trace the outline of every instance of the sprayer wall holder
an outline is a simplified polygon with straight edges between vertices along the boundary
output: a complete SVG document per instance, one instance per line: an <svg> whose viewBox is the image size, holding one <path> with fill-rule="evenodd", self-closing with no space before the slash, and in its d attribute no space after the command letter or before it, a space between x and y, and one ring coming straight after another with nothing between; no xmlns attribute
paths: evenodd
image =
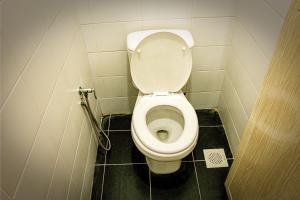
<svg viewBox="0 0 300 200"><path fill-rule="evenodd" d="M78 91L80 96L82 97L83 96L88 97L89 92L90 93L93 93L94 94L94 98L97 99L97 96L94 88L83 88L80 86L79 85L79 90Z"/></svg>

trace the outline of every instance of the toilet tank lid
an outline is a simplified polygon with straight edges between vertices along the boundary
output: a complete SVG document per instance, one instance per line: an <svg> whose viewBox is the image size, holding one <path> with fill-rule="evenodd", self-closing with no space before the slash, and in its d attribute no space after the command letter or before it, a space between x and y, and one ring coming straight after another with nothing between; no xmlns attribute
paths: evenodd
<svg viewBox="0 0 300 200"><path fill-rule="evenodd" d="M194 46L194 42L193 38L191 34L188 30L180 29L158 29L156 30L149 30L133 32L127 35L127 46L128 50L135 51L136 48L143 39L152 34L160 32L170 32L175 34L182 38L186 43L189 48L193 47Z"/></svg>

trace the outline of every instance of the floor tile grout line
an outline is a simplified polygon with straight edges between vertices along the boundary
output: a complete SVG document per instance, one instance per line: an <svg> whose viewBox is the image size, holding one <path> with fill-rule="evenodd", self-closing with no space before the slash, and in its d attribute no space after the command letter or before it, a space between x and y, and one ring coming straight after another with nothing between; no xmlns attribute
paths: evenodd
<svg viewBox="0 0 300 200"><path fill-rule="evenodd" d="M102 178L102 182L101 191L100 200L102 200L103 195L104 183L105 178L106 164L107 154L107 150L105 153L104 166ZM109 134L110 130L109 132L110 124L111 114L109 115L108 130L108 137L109 139ZM108 143L107 141L106 148L108 147Z"/></svg>
<svg viewBox="0 0 300 200"><path fill-rule="evenodd" d="M207 126L205 125L199 125L199 128L212 128L223 127L223 125L210 125L212 126L208 125ZM108 131L115 132L128 132L132 130L128 129L111 129ZM103 131L107 131L109 130L105 130Z"/></svg>
<svg viewBox="0 0 300 200"><path fill-rule="evenodd" d="M142 162L140 163L118 163L102 164L95 164L95 167L100 166L119 166L134 165L147 165L147 163L146 162ZM185 163L200 162L205 162L205 160L201 160L203 159L199 160L184 160L181 162ZM234 158L227 158L227 160L234 160Z"/></svg>
<svg viewBox="0 0 300 200"><path fill-rule="evenodd" d="M150 194L150 200L152 200L152 187L151 174L149 167L148 170L149 182L149 186L150 192L149 190Z"/></svg>
<svg viewBox="0 0 300 200"><path fill-rule="evenodd" d="M108 164L95 164L95 166L105 166L103 165L108 166L119 166L134 165L147 165L147 163L112 163Z"/></svg>
<svg viewBox="0 0 300 200"><path fill-rule="evenodd" d="M102 200L103 192L104 184L105 170L106 168L104 164L102 178L101 191L100 200ZM106 161L106 155L104 161L105 163Z"/></svg>
<svg viewBox="0 0 300 200"><path fill-rule="evenodd" d="M104 186L106 170L106 165L109 166L118 166L137 165L144 165L148 164L146 162L138 163L115 163L107 164L108 160L107 155L108 152L105 152L105 157L104 164L95 164L95 167L102 167L103 165L104 171L103 169L102 183L101 196L101 200L103 199L104 190ZM193 152L192 153L192 160L184 160L181 162L186 163L191 163L193 162L196 178L200 200L202 200L202 198L200 186L200 182L198 178L197 171L196 163L204 162L206 161L201 159L197 160L195 158ZM123 132L123 133L127 132L127 133L131 131L130 129L119 129L121 130L115 129L110 129L110 127L112 124L112 120L113 115L111 113L109 116L108 125L108 129L104 130L109 133L108 134L109 136L110 132ZM149 169L148 168L148 172L149 180L150 200L152 200L152 192L151 173ZM223 125L203 126L199 125L199 128L211 128L224 127ZM226 157L227 160L234 160L234 157Z"/></svg>
<svg viewBox="0 0 300 200"><path fill-rule="evenodd" d="M204 160L200 159L202 160L194 160L194 162L205 162L205 158ZM234 160L234 158L226 158L226 160ZM186 162L188 161L184 161L182 162Z"/></svg>
<svg viewBox="0 0 300 200"><path fill-rule="evenodd" d="M195 173L196 179L198 188L198 192L199 194L200 200L202 200L202 198L201 193L200 186L197 173L196 166L194 158L193 151L192 153L193 162Z"/></svg>

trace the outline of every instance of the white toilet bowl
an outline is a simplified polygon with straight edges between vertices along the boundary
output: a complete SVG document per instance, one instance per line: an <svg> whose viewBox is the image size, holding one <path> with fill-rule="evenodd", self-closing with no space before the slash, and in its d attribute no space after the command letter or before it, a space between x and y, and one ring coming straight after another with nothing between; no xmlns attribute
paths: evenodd
<svg viewBox="0 0 300 200"><path fill-rule="evenodd" d="M193 108L182 93L180 94L176 94L165 96L146 95L146 96L139 95L134 109L131 127L132 137L136 146L146 157L147 164L152 172L159 174L165 174L177 171L180 167L182 158L186 157L194 148L196 144L198 136L198 125L197 116Z"/></svg>
<svg viewBox="0 0 300 200"><path fill-rule="evenodd" d="M189 31L183 30L151 30L147 31L135 32L128 35L127 42L130 64L131 75L134 84L140 91L133 113L132 119L131 130L133 140L136 146L145 156L149 167L151 171L157 174L166 174L175 172L180 168L181 160L189 154L194 148L196 144L198 136L198 123L197 116L194 109L180 90L186 83L190 75L192 67L192 57L190 49L193 45L193 39Z"/></svg>

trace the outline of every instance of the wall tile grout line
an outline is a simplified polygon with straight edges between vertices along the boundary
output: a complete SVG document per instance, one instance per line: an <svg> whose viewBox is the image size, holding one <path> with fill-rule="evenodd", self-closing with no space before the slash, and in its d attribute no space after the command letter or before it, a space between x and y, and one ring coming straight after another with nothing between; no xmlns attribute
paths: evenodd
<svg viewBox="0 0 300 200"><path fill-rule="evenodd" d="M245 67L245 62L242 61L242 57L241 59L240 56L236 51L238 51L233 48L232 49L232 53L234 53L235 54L234 59L239 63L237 64L241 66L241 68L243 68L245 70L246 74L250 74L249 71L250 70ZM259 94L259 90L256 85L255 85L253 80L249 77L247 77L248 81L249 81L251 86L254 90L252 90L256 93L254 94L257 95ZM244 25L239 24L242 26ZM226 72L225 73L226 75Z"/></svg>
<svg viewBox="0 0 300 200"><path fill-rule="evenodd" d="M234 122L232 118L232 114L230 112L228 108L228 104L224 99L225 108L228 112L229 119L233 122L233 127L237 134L236 135L239 142L240 142L240 137L238 133L238 131L236 127L236 123L235 125ZM225 134L227 138L227 140L230 146L229 140L230 141L229 139L228 141L228 134L226 134L226 130L224 127ZM231 149L231 146L230 147Z"/></svg>
<svg viewBox="0 0 300 200"><path fill-rule="evenodd" d="M197 67L194 69L192 69L192 72L225 72L225 69L224 68L216 69L206 70L208 69L197 69L197 68L206 67L205 65L193 65L193 67ZM122 77L126 78L129 76L125 74L122 75L118 74L113 74L111 75L97 75L92 77L93 79L108 78L118 78ZM219 89L216 89L214 90L206 90L192 91L195 92L209 92L214 91L218 92L223 90ZM211 66L214 67L221 67L219 66ZM104 52L102 53L106 53L108 52Z"/></svg>
<svg viewBox="0 0 300 200"><path fill-rule="evenodd" d="M60 157L63 145L62 145L66 136L66 131L68 124L70 120L70 116L72 111L73 110L72 105L71 105L69 111L66 123L64 129L64 130L60 143L58 151L58 153L55 163L53 171L50 182L48 188L46 198L46 200L50 199L49 198L50 190L52 186L54 177L58 162L59 158ZM75 98L75 94L73 98L72 97L72 102L71 104L72 104ZM74 160L76 159L75 157Z"/></svg>
<svg viewBox="0 0 300 200"><path fill-rule="evenodd" d="M83 26L85 26L102 24L106 24L121 23L131 23L135 22L139 23L143 22L152 21L153 19L150 19L146 18L144 19L133 19L123 20L119 19L109 20L102 20L90 22L82 22L78 25ZM226 18L236 18L236 16L232 15L220 15L218 16L198 16L180 17L176 17L158 18L153 20L155 20L159 21L172 20L191 20L191 21L195 19L207 19ZM140 27L141 29L144 27Z"/></svg>
<svg viewBox="0 0 300 200"><path fill-rule="evenodd" d="M264 3L274 11L278 14L276 15L279 15L284 21L285 16L282 16L282 15L278 9L275 8L277 7L274 7L271 3L266 0L263 0Z"/></svg>
<svg viewBox="0 0 300 200"><path fill-rule="evenodd" d="M65 64L66 60L65 60L61 68L55 81L55 83L52 89L51 95L47 103L47 105L44 111L44 113L41 113L42 115L41 119L39 123L39 126L37 130L32 144L30 150L28 154L23 168L21 174L18 179L16 187L12 198L15 199L18 192L26 169L29 164L29 161L30 159L35 146L37 145L37 141L41 135L40 130L46 119L45 119L47 115L48 109L49 111L50 104L53 98L54 92L58 84L58 79L62 72ZM72 46L71 46L68 51L70 54L72 47ZM76 32L75 34L74 32L73 39L76 37ZM21 79L20 76L19 79ZM56 19L57 15L55 18ZM2 111L1 109L0 112ZM9 98L8 96L7 98ZM16 88L16 85L15 86ZM4 105L3 106L4 108Z"/></svg>
<svg viewBox="0 0 300 200"><path fill-rule="evenodd" d="M198 178L197 173L196 166L193 153L192 151L192 155L194 167L196 179L198 187L198 191L200 199L201 200L202 200L200 187Z"/></svg>
<svg viewBox="0 0 300 200"><path fill-rule="evenodd" d="M220 119L223 125L223 128L225 133L226 139L228 143L230 151L233 152L232 146L228 136L228 133L227 133L225 124L223 123L224 119L223 119L222 115L220 115ZM225 113L227 111L229 115L228 115L231 121L233 122L233 121L227 108L227 105L224 99L225 108L224 106ZM236 132L237 134L237 131L235 127L234 122L233 125L234 129ZM237 138L239 139L238 135ZM234 159L234 154L233 157Z"/></svg>
<svg viewBox="0 0 300 200"><path fill-rule="evenodd" d="M83 177L83 181L81 187L80 200L82 200L82 199L84 192L85 181L86 179L87 171L86 171L88 167L88 159L90 155L91 151L90 150L93 140L92 135L90 135L89 143L88 147L88 151L87 158L85 164ZM91 134L93 134L92 132Z"/></svg>
<svg viewBox="0 0 300 200"><path fill-rule="evenodd" d="M84 125L83 124L85 119L83 115L82 123L81 121L81 127L78 140L75 154L73 163L71 173L70 181L68 187L67 198L65 199L69 199L70 190L73 177L74 167L75 169L75 163L78 152L79 146L81 135L82 134Z"/></svg>
<svg viewBox="0 0 300 200"><path fill-rule="evenodd" d="M200 68L205 68L208 66L204 65L199 64L201 65L195 65L195 64L192 66L196 68L192 69L192 72L216 72L220 71L224 72L225 70L222 66L218 65L209 65L212 67L218 67L215 69L216 68L212 69L208 70L210 69L197 69ZM213 90L216 91L223 91L220 89L218 90Z"/></svg>
<svg viewBox="0 0 300 200"><path fill-rule="evenodd" d="M118 95L112 95L100 97L100 101L102 99L110 99L117 98L115 99L128 98L136 98L138 94L129 94L129 96L125 96L125 95L120 94ZM225 91L221 89L212 89L214 90L209 90L189 91L184 91L184 93L191 94L196 94L200 93L204 94L211 93L217 93ZM115 76L108 76L94 77L91 79L111 78L109 77L122 77L126 78L128 76L121 75L117 75ZM206 108L209 109L213 109L216 107L212 106L212 107L210 106ZM224 70L220 70L218 71L222 71ZM135 89L134 86L133 89Z"/></svg>
<svg viewBox="0 0 300 200"><path fill-rule="evenodd" d="M0 187L0 193L4 195L6 199L7 198L9 200L13 199L9 196L9 195L4 189Z"/></svg>
<svg viewBox="0 0 300 200"><path fill-rule="evenodd" d="M102 182L101 191L100 200L102 200L103 194L104 190L103 192L104 187L105 175L106 164L107 150L105 153L104 166L102 178ZM109 137L109 130L110 126L111 114L109 115L108 130L108 139ZM107 141L106 148L108 147L108 143Z"/></svg>
<svg viewBox="0 0 300 200"><path fill-rule="evenodd" d="M127 96L121 95L111 95L113 96L108 96L100 97L100 100L117 99L131 98L135 98L138 96L136 95L131 95ZM210 90L205 91L187 91L184 93L189 94L205 94L216 93L223 92L223 90ZM92 79L103 78L101 77L95 77ZM109 77L115 77L113 76L106 76ZM215 107L209 107L211 109ZM125 77L127 76L123 76L121 77Z"/></svg>
<svg viewBox="0 0 300 200"><path fill-rule="evenodd" d="M21 80L25 72L28 68L30 64L34 58L37 53L40 49L43 43L48 35L48 32L50 28L55 22L58 16L62 11L62 9L60 8L53 17L53 18L47 27L47 29L43 34L36 47L36 48L28 59L20 73L19 73L17 78L13 85L11 86L10 91L4 98L2 102L2 104L0 104L0 112L2 112L2 111L15 90L18 84ZM15 195L14 193L13 197L13 199ZM3 3L2 1L1 4Z"/></svg>
<svg viewBox="0 0 300 200"><path fill-rule="evenodd" d="M127 52L127 50L125 49L117 49L113 50L103 50L89 51L86 53L91 54L107 53L122 52ZM202 45L198 45L200 44L196 45L195 44L194 48L211 47L228 47L232 45L230 44L216 44ZM211 71L209 70L204 70L207 71ZM215 70L210 70L213 71Z"/></svg>
<svg viewBox="0 0 300 200"><path fill-rule="evenodd" d="M98 50L94 51L88 51L88 54L92 54L103 53L107 53L122 52L126 52L127 54L127 50Z"/></svg>
<svg viewBox="0 0 300 200"><path fill-rule="evenodd" d="M48 200L50 191L53 181L55 173L57 167L57 163L62 150L62 145L66 136L66 131L68 124L70 120L70 115L74 108L72 106L74 101L76 101L76 95L78 94L74 94L74 96L72 98L66 122L64 128L64 129L60 143L58 151L57 156L54 167L50 183L48 187L47 196L46 194L46 199ZM70 53L68 53L66 60L69 59L71 52L75 47L75 41L74 42L71 46ZM62 69L63 70L65 66L66 63L64 63ZM73 40L76 40L76 36L74 36ZM75 156L73 162L75 162L76 158ZM77 81L77 85L79 82L79 78ZM82 120L81 126L83 126L83 122ZM54 93L54 88L53 91ZM83 118L84 120L84 115ZM79 146L79 143L78 144Z"/></svg>
<svg viewBox="0 0 300 200"><path fill-rule="evenodd" d="M268 57L262 47L261 43L258 40L257 42L257 37L256 39L255 34L252 33L247 26L247 24L246 26L244 22L243 24L240 18L241 17L236 17L236 21L239 22L239 23L244 29L251 37L257 46L258 48L261 53L261 56L262 54L264 58L268 60Z"/></svg>
<svg viewBox="0 0 300 200"><path fill-rule="evenodd" d="M100 97L100 101L102 99L111 99L115 98L116 99L129 98L135 98L138 96L136 95L130 95L128 96L119 96L105 97Z"/></svg>

